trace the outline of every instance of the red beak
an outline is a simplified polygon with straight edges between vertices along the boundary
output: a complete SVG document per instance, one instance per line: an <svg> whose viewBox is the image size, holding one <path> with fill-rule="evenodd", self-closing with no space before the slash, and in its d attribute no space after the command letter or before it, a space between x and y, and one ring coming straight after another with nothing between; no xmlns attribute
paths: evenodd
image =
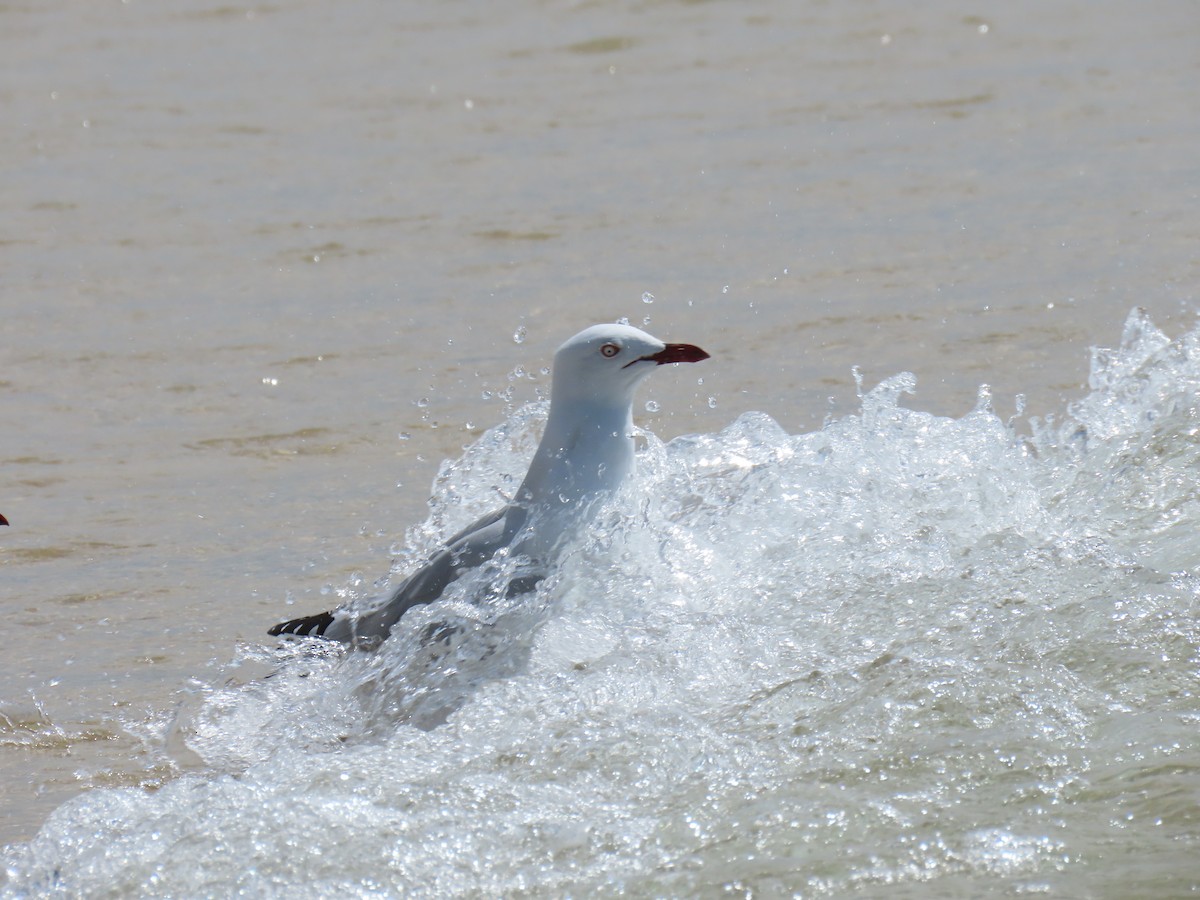
<svg viewBox="0 0 1200 900"><path fill-rule="evenodd" d="M680 343L670 343L657 353L645 356L626 364L626 367L640 361L651 361L659 365L671 363L687 363L698 362L708 358L710 354L695 345Z"/></svg>

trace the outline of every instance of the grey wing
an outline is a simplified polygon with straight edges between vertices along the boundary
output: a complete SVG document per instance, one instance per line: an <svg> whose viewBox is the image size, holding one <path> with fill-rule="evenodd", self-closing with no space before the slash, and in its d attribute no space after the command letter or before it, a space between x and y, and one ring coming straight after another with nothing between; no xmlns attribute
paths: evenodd
<svg viewBox="0 0 1200 900"><path fill-rule="evenodd" d="M386 639L395 623L412 607L436 601L462 571L477 566L491 558L499 549L509 545L524 523L525 512L518 507L505 507L483 517L455 535L419 569L401 582L387 601L373 611L363 614L345 608L289 621L269 629L271 635L317 636L361 647L371 647Z"/></svg>

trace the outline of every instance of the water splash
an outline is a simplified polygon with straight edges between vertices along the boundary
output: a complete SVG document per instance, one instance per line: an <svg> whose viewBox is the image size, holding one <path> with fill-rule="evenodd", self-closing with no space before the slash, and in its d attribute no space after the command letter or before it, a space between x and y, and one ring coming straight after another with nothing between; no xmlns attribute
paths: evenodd
<svg viewBox="0 0 1200 900"><path fill-rule="evenodd" d="M1035 420L1029 436L997 417L985 392L973 412L954 421L903 407L915 379L901 374L861 394L861 410L809 434L789 435L764 413L745 413L721 431L662 443L648 433L636 476L571 546L558 571L531 595L479 607L464 590L413 615L412 628L373 654L246 648L214 685L197 685L170 752L193 754L202 768L155 791L96 789L57 810L34 841L5 855L9 893L488 895L786 893L835 894L907 884L934 896L1026 891L1061 894L1184 893L1195 880L1200 644L1199 538L1200 333L1171 341L1135 312L1117 349L1093 354L1091 392L1060 419ZM410 530L398 577L458 527L509 497L533 451L546 407L525 407L439 471L428 521ZM426 626L449 622L457 629L450 644L421 644ZM1115 846L1138 866L1099 866ZM500 559L492 578L508 578L523 561Z"/></svg>

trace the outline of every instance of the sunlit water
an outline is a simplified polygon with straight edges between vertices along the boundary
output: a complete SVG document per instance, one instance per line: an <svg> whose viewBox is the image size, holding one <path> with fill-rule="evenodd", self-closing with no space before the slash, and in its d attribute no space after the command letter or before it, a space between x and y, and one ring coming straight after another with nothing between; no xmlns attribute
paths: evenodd
<svg viewBox="0 0 1200 900"><path fill-rule="evenodd" d="M569 548L561 568L532 595L481 609L463 593L405 617L406 628L374 655L250 647L180 696L178 710L127 726L158 746L158 764L184 772L158 788L95 788L58 809L31 843L8 850L6 895L360 896L818 895L889 890L889 896L954 896L1025 893L1065 896L1169 896L1200 889L1200 583L1193 574L1200 563L1200 329L1172 341L1135 312L1118 350L1094 352L1089 394L1060 417L1033 418L1031 435L996 416L984 391L976 410L953 420L903 406L913 379L903 373L862 394L859 411L793 436L762 413L745 413L719 431L662 442L647 433L636 476ZM410 532L394 571L405 572L463 522L495 505L525 469L545 414L541 406L524 407L439 472L430 519ZM449 652L420 646L422 624L451 621L460 629ZM373 586L350 585L346 594L365 597Z"/></svg>

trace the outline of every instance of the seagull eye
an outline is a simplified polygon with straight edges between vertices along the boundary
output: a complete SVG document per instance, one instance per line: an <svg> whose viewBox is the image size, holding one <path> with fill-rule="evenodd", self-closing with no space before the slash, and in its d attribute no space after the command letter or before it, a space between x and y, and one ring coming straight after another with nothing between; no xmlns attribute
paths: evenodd
<svg viewBox="0 0 1200 900"><path fill-rule="evenodd" d="M611 358L617 355L620 351L620 347L614 343L605 343L600 349L600 351L604 357Z"/></svg>

